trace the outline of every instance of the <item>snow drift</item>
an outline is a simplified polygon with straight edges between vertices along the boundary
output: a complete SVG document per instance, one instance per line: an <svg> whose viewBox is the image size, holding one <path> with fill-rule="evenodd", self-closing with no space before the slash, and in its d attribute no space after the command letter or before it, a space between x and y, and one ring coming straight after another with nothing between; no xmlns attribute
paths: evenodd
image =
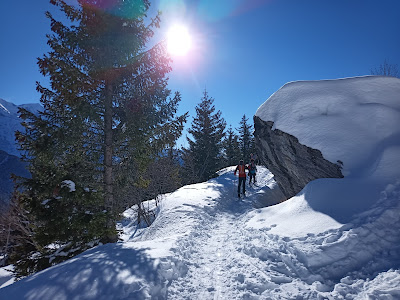
<svg viewBox="0 0 400 300"><path fill-rule="evenodd" d="M295 136L302 144L321 151L324 157L333 163L339 161L343 162L343 170L344 180L336 179L327 180L325 185L321 188L313 183L302 191L310 206L315 210L328 214L342 223L349 222L354 214L359 213L371 207L379 198L380 192L400 178L400 162L400 79L389 77L368 76L333 80L291 82L285 85L268 99L257 111L256 116L265 121L274 121L274 128ZM319 199L325 199L322 205Z"/></svg>
<svg viewBox="0 0 400 300"><path fill-rule="evenodd" d="M300 143L321 151L324 157L335 164L340 159L343 163L343 172L346 177L361 177L373 176L377 179L393 179L393 168L385 168L386 174L382 174L383 165L399 156L395 154L400 146L400 79L391 77L367 76L333 80L311 81L300 81L288 83L275 93L257 110L256 115L263 120L274 122L274 127L292 135L298 138Z"/></svg>

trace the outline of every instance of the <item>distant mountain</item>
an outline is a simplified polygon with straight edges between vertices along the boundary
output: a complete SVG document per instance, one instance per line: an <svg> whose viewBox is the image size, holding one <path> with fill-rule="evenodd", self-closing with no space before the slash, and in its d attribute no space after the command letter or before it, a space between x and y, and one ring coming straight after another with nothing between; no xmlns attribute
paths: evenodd
<svg viewBox="0 0 400 300"><path fill-rule="evenodd" d="M19 107L22 107L34 113L42 109L41 104L24 104L18 106L2 99L0 99L0 201L8 201L9 197L13 190L13 183L10 177L12 173L21 176L29 176L29 173L26 168L26 164L20 160L20 152L18 149L18 145L15 140L15 130L23 130L23 127L20 123L21 121L18 114Z"/></svg>
<svg viewBox="0 0 400 300"><path fill-rule="evenodd" d="M19 106L4 100L0 98L0 149L6 152L11 155L20 156L17 143L16 143L14 134L16 130L24 130L20 123L21 121L19 117L18 112L19 107L22 107L34 113L40 110L42 110L42 106L38 103L34 104L24 104Z"/></svg>
<svg viewBox="0 0 400 300"><path fill-rule="evenodd" d="M21 176L28 177L29 173L26 167L26 163L22 162L19 157L12 155L0 150L0 171L1 169L0 176L0 202L3 201L7 202L8 201L13 190L13 182L11 178L11 174L15 174Z"/></svg>

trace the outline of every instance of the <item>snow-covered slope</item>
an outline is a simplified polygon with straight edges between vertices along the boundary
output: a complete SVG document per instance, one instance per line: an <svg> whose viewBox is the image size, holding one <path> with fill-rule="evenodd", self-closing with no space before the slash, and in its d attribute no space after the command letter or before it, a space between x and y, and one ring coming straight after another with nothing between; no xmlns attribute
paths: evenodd
<svg viewBox="0 0 400 300"><path fill-rule="evenodd" d="M221 171L219 177L204 183L187 186L165 196L156 210L157 216L150 228L138 229L135 225L134 208L125 212L125 219L121 224L123 241L94 248L66 262L0 289L0 299L216 299L369 299L396 299L400 296L399 245L400 240L398 233L400 229L399 213L400 184L388 186L382 193L376 206L352 219L349 223L341 224L326 214L313 210L304 197L300 196L277 205L265 208L254 208L261 202L274 201L275 182L267 169L258 167L258 186L247 187L247 198L239 200L235 197L236 181L232 167ZM324 199L318 199L319 204L324 206ZM318 184L321 188L326 184L322 180Z"/></svg>
<svg viewBox="0 0 400 300"><path fill-rule="evenodd" d="M14 134L16 130L21 130L23 129L20 123L21 121L18 115L18 108L22 107L32 112L36 112L42 109L41 104L25 104L18 106L12 103L6 101L0 98L0 149L6 152L11 155L20 156L17 145L15 141L15 136Z"/></svg>

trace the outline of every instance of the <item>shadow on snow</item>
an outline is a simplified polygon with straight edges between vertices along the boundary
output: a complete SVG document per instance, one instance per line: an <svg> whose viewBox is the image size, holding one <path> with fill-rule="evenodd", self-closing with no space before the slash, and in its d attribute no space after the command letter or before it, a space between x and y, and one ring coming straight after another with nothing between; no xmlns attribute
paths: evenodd
<svg viewBox="0 0 400 300"><path fill-rule="evenodd" d="M54 299L63 300L79 298L80 299L145 299L160 296L166 292L164 283L153 260L142 250L129 248L119 243L100 246L87 251L61 264L26 278L0 290L0 299L32 299L50 300Z"/></svg>

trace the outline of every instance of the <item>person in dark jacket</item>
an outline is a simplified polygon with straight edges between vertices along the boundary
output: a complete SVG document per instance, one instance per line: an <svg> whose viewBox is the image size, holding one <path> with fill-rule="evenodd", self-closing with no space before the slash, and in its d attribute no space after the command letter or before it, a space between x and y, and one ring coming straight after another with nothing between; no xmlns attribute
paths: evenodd
<svg viewBox="0 0 400 300"><path fill-rule="evenodd" d="M250 185L253 178L253 184L255 184L256 180L256 166L255 161L252 157L250 164L248 165L249 175L249 183Z"/></svg>
<svg viewBox="0 0 400 300"><path fill-rule="evenodd" d="M245 190L246 174L245 170L249 168L245 165L243 160L240 160L239 164L236 168L234 172L235 177L236 175L237 171L239 176L238 187L238 196L240 199L240 190L242 184L242 193L245 197Z"/></svg>

